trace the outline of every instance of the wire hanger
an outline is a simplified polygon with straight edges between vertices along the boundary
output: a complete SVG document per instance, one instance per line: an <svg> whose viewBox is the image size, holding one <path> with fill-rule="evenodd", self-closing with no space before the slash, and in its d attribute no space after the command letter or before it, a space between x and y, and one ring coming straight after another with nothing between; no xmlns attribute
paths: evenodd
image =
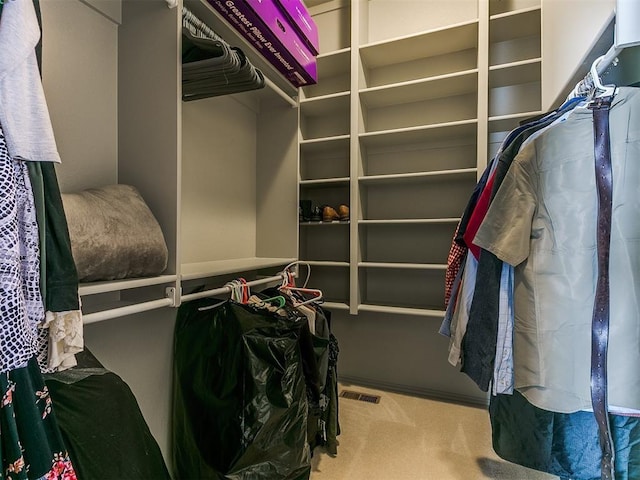
<svg viewBox="0 0 640 480"><path fill-rule="evenodd" d="M282 284L279 288L280 291L291 294L293 293L297 293L311 296L312 297L301 301L292 295L290 296L294 301L294 306L300 306L319 302L323 297L322 290L306 288L308 282L310 277L311 267L308 262L298 261L288 264L283 271L283 280ZM293 265L303 264L307 266L307 275L303 287L297 287L295 283L295 275L289 270Z"/></svg>
<svg viewBox="0 0 640 480"><path fill-rule="evenodd" d="M593 84L593 85L590 97L595 98L599 98L611 96L615 96L617 86L612 84L607 85L603 85L599 75L598 70L599 63L603 60L605 56L604 55L597 58L593 63L590 70L590 74ZM618 60L617 58L611 63L615 66Z"/></svg>

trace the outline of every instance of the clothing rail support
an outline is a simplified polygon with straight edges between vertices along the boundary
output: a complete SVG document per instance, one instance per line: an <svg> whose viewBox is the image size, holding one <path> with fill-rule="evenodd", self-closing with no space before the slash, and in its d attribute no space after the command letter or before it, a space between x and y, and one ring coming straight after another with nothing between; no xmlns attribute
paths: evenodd
<svg viewBox="0 0 640 480"><path fill-rule="evenodd" d="M167 4L169 8L173 8L177 7L178 3L178 0L166 0Z"/></svg>
<svg viewBox="0 0 640 480"><path fill-rule="evenodd" d="M265 76L264 78L266 86L270 88L279 96L292 106L293 108L297 108L298 104L296 100L287 94L269 78Z"/></svg>
<svg viewBox="0 0 640 480"><path fill-rule="evenodd" d="M610 47L608 51L602 56L600 60L596 66L596 68L598 75L602 75L610 65L614 64L615 61L618 55L622 52L623 48L618 47L614 45L614 46Z"/></svg>
<svg viewBox="0 0 640 480"><path fill-rule="evenodd" d="M172 306L173 300L169 298L165 298L131 305L87 314L83 314L83 324L87 324L94 323L118 317L139 313L146 311Z"/></svg>
<svg viewBox="0 0 640 480"><path fill-rule="evenodd" d="M210 290L183 295L181 297L181 302L198 299L210 297L226 293L232 292L229 286L222 287ZM258 286L275 282L281 282L284 278L283 273L278 275L264 278L251 281L246 284L248 287Z"/></svg>

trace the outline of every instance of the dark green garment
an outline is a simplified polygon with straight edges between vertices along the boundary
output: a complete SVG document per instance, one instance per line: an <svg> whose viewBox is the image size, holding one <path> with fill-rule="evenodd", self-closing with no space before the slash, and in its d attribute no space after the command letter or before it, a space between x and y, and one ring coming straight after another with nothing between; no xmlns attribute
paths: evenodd
<svg viewBox="0 0 640 480"><path fill-rule="evenodd" d="M151 433L134 396L128 385L116 374L105 369L88 351L76 355L79 365L71 369L45 376L56 413L59 426L77 474L80 480L170 480L170 476L159 447Z"/></svg>
<svg viewBox="0 0 640 480"><path fill-rule="evenodd" d="M78 289L78 276L72 254L68 228L55 170L55 164L48 162L27 162L36 208L36 212L39 229L41 253L41 290L47 311L57 312L79 310Z"/></svg>

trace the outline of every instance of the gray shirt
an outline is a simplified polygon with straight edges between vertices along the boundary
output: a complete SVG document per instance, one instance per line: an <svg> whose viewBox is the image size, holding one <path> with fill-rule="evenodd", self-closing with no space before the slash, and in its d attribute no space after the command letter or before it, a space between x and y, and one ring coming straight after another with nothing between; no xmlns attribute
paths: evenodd
<svg viewBox="0 0 640 480"><path fill-rule="evenodd" d="M47 161L60 162L49 114L39 73L35 49L40 37L40 30L32 0L9 0L4 3L0 20L0 93L0 123L3 129L9 154L12 158L33 161Z"/></svg>
<svg viewBox="0 0 640 480"><path fill-rule="evenodd" d="M475 238L475 243L515 267L514 310L514 358L515 386L534 406L557 412L570 412L591 408L590 385L591 327L597 271L596 231L597 223L597 193L595 184L592 112L584 106L578 106L565 121L545 131L523 148L514 160ZM610 259L611 313L609 348L609 405L640 410L640 247L640 89L623 87L614 99L610 114L610 122L613 177L613 210Z"/></svg>

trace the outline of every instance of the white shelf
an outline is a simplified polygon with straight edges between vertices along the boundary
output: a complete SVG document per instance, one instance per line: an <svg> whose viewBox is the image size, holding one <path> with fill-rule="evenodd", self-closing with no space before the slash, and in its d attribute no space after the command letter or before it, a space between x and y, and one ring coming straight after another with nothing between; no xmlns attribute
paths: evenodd
<svg viewBox="0 0 640 480"><path fill-rule="evenodd" d="M489 9L490 19L501 15L527 8L540 8L541 0L489 0Z"/></svg>
<svg viewBox="0 0 640 480"><path fill-rule="evenodd" d="M306 222L299 222L299 226L304 227L312 227L323 226L327 227L330 226L345 225L349 225L351 221L334 221L330 222L318 221L310 221Z"/></svg>
<svg viewBox="0 0 640 480"><path fill-rule="evenodd" d="M349 311L349 305L345 303L333 302L325 301L325 302L321 304L321 306L328 309Z"/></svg>
<svg viewBox="0 0 640 480"><path fill-rule="evenodd" d="M396 269L428 270L446 270L447 266L446 264L428 264L412 263L408 263L368 262L359 262L357 266L364 268Z"/></svg>
<svg viewBox="0 0 640 480"><path fill-rule="evenodd" d="M444 318L445 312L441 310L423 309L416 308L396 307L380 305L364 304L358 305L358 311L383 313L404 315L421 316Z"/></svg>
<svg viewBox="0 0 640 480"><path fill-rule="evenodd" d="M79 288L79 296L85 296L99 294L143 287L174 283L177 279L177 275L162 275L156 277L128 279L108 281L80 283Z"/></svg>
<svg viewBox="0 0 640 480"><path fill-rule="evenodd" d="M321 78L332 77L344 74L349 76L350 70L350 56L351 48L348 47L340 50L318 55L316 58L318 70L318 76Z"/></svg>
<svg viewBox="0 0 640 480"><path fill-rule="evenodd" d="M387 183L408 181L415 180L419 181L448 176L462 176L477 175L477 168L467 168L463 169L456 169L428 172L397 174L361 176L357 179L363 184L371 183Z"/></svg>
<svg viewBox="0 0 640 480"><path fill-rule="evenodd" d="M247 258L202 262L197 263L183 264L181 270L181 276L182 280L189 280L198 279L253 270L278 266L284 266L296 260L296 258L274 258L252 257Z"/></svg>
<svg viewBox="0 0 640 480"><path fill-rule="evenodd" d="M347 91L301 100L300 105L301 115L314 117L317 116L338 115L341 113L348 115L349 107L350 92Z"/></svg>
<svg viewBox="0 0 640 480"><path fill-rule="evenodd" d="M453 138L475 138L477 135L477 119L466 120L421 126L371 132L361 133L359 137L361 144L366 147L384 147L420 143L425 143Z"/></svg>
<svg viewBox="0 0 640 480"><path fill-rule="evenodd" d="M415 35L399 37L394 39L371 43L360 47L360 55L363 62L368 68L378 68L393 65L399 63L405 63L430 57L476 48L478 32L478 21L473 21L436 29Z"/></svg>
<svg viewBox="0 0 640 480"><path fill-rule="evenodd" d="M360 98L369 108L376 108L415 102L472 93L477 92L478 82L477 75L479 70L473 69L465 71L417 80L370 88L360 90Z"/></svg>
<svg viewBox="0 0 640 480"><path fill-rule="evenodd" d="M453 218L445 218L423 219L400 219L378 220L359 220L357 224L366 225L404 225L427 224L449 224L447 223L457 224L460 220L460 218L451 217Z"/></svg>
<svg viewBox="0 0 640 480"><path fill-rule="evenodd" d="M343 184L348 184L351 178L347 177L340 177L338 178L315 179L313 180L302 180L299 182L301 186L333 186Z"/></svg>
<svg viewBox="0 0 640 480"><path fill-rule="evenodd" d="M494 88L518 84L537 82L541 82L541 58L535 58L506 64L498 65L490 67L489 80L489 88Z"/></svg>
<svg viewBox="0 0 640 480"><path fill-rule="evenodd" d="M489 117L489 132L491 133L496 132L509 131L517 127L520 121L543 114L544 112L539 110L535 111L531 111L499 116Z"/></svg>
<svg viewBox="0 0 640 480"><path fill-rule="evenodd" d="M304 152L311 151L317 149L321 151L328 147L334 147L334 144L343 145L349 145L350 134L344 135L338 135L327 137L302 140L299 142L301 150L306 151Z"/></svg>
<svg viewBox="0 0 640 480"><path fill-rule="evenodd" d="M347 268L350 266L349 262L324 261L306 261L305 259L305 263L307 263L313 267L313 266L324 267L330 267Z"/></svg>
<svg viewBox="0 0 640 480"><path fill-rule="evenodd" d="M303 87L301 91L301 100L308 99L324 96L330 94L349 91L351 75L350 70L350 47L332 52L318 55L316 58L317 66L318 83L313 85Z"/></svg>

